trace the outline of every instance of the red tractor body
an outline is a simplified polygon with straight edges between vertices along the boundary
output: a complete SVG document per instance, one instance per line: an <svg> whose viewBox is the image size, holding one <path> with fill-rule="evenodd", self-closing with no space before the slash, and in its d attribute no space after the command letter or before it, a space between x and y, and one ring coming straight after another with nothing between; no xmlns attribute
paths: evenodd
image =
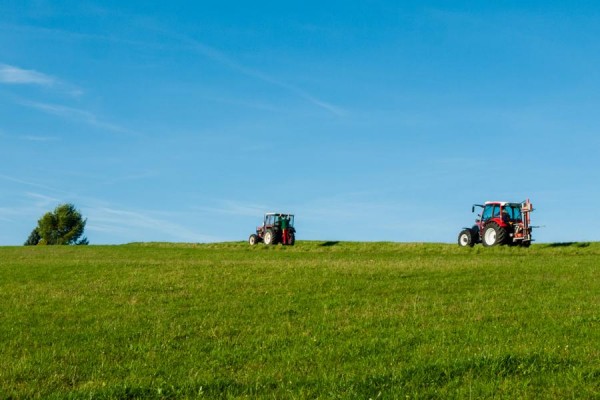
<svg viewBox="0 0 600 400"><path fill-rule="evenodd" d="M506 245L519 245L527 248L532 243L532 228L529 214L533 211L533 207L529 200L519 203L496 201L487 201L483 205L477 204L473 205L472 210L473 213L476 207L481 207L482 211L476 220L475 225L470 228L465 228L459 233L458 242L459 246L472 246L477 243L481 243L485 246Z"/></svg>
<svg viewBox="0 0 600 400"><path fill-rule="evenodd" d="M260 242L263 242L268 245L273 245L279 243L283 245L295 245L295 240L294 215L285 213L267 213L264 215L263 224L256 227L256 233L250 235L248 241L250 245L254 245Z"/></svg>

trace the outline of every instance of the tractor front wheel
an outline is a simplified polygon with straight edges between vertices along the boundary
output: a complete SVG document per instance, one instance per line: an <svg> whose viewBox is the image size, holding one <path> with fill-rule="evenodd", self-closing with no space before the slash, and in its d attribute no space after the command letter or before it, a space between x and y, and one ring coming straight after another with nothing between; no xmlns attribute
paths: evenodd
<svg viewBox="0 0 600 400"><path fill-rule="evenodd" d="M489 247L497 245L501 245L506 242L507 234L506 230L493 221L484 227L482 234L482 242L484 246Z"/></svg>
<svg viewBox="0 0 600 400"><path fill-rule="evenodd" d="M276 244L274 232L270 229L269 229L265 232L264 239L264 243L267 245L272 245Z"/></svg>
<svg viewBox="0 0 600 400"><path fill-rule="evenodd" d="M249 237L248 241L251 246L256 245L258 242L258 236L255 234L251 234Z"/></svg>
<svg viewBox="0 0 600 400"><path fill-rule="evenodd" d="M472 247L474 246L474 242L472 233L470 229L463 229L459 234L458 238L458 242L459 246L464 247L468 247L466 246Z"/></svg>
<svg viewBox="0 0 600 400"><path fill-rule="evenodd" d="M288 241L288 245L293 246L295 243L295 235L294 233L290 233L289 236Z"/></svg>

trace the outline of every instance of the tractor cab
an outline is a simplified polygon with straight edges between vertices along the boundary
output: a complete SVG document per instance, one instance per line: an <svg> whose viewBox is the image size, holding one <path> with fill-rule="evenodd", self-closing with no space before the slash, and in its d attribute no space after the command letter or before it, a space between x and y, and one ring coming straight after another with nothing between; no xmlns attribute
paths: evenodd
<svg viewBox="0 0 600 400"><path fill-rule="evenodd" d="M522 215L521 211L522 205L521 203L493 202L489 201L483 205L473 204L472 210L474 213L475 207L479 207L483 208L482 213L478 215L476 222L480 228L488 221L496 219L500 225L507 225L522 221Z"/></svg>
<svg viewBox="0 0 600 400"><path fill-rule="evenodd" d="M293 245L295 241L294 214L282 213L266 213L263 219L263 223L256 228L256 233L250 235L249 242L252 246L262 241L268 245L280 243L284 245Z"/></svg>
<svg viewBox="0 0 600 400"><path fill-rule="evenodd" d="M293 227L294 219L294 214L270 213L266 213L264 217L263 224L256 229L264 231L268 229L278 227L280 228L284 219L288 219L288 227Z"/></svg>

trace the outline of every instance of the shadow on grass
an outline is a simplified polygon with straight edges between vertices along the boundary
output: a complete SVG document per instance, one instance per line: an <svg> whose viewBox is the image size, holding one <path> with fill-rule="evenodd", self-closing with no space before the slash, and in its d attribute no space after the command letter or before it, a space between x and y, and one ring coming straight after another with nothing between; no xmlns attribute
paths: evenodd
<svg viewBox="0 0 600 400"><path fill-rule="evenodd" d="M334 246L340 243L338 242L340 241L328 241L323 243L319 246L324 247L329 247Z"/></svg>
<svg viewBox="0 0 600 400"><path fill-rule="evenodd" d="M576 247L580 248L589 247L591 243L587 242L556 242L558 243L554 243L548 244L548 247L554 248L563 247Z"/></svg>

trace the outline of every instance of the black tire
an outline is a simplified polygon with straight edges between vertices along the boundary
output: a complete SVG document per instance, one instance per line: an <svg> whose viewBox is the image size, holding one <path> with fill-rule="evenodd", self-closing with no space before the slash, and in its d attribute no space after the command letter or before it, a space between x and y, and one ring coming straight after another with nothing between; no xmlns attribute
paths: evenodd
<svg viewBox="0 0 600 400"><path fill-rule="evenodd" d="M248 240L249 244L253 246L257 244L259 240L257 235L255 234L251 234Z"/></svg>
<svg viewBox="0 0 600 400"><path fill-rule="evenodd" d="M269 229L267 229L264 235L264 243L267 245L273 245L277 243L275 234L273 230Z"/></svg>
<svg viewBox="0 0 600 400"><path fill-rule="evenodd" d="M470 229L464 229L459 233L458 240L458 245L462 247L473 247L475 243L474 242L472 233Z"/></svg>
<svg viewBox="0 0 600 400"><path fill-rule="evenodd" d="M520 244L521 247L525 247L526 248L530 247L531 243L532 242L528 240L526 241L522 241Z"/></svg>
<svg viewBox="0 0 600 400"><path fill-rule="evenodd" d="M472 239L473 243L476 244L481 243L480 234L480 230L478 226L476 225L475 225L469 230L471 231Z"/></svg>
<svg viewBox="0 0 600 400"><path fill-rule="evenodd" d="M505 244L508 236L505 228L501 227L495 222L489 222L484 228L481 237L482 244L487 247Z"/></svg>
<svg viewBox="0 0 600 400"><path fill-rule="evenodd" d="M288 245L293 246L295 243L295 234L293 233L289 233L288 244Z"/></svg>

